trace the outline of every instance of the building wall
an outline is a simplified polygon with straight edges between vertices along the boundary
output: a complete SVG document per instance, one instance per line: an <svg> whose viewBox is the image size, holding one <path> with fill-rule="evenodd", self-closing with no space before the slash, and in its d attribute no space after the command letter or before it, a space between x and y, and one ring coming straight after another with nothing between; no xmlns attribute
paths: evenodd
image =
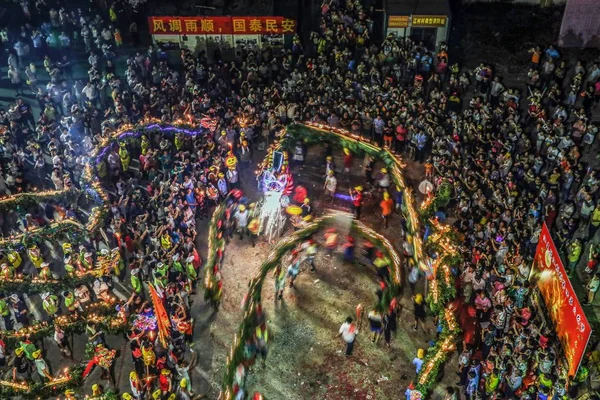
<svg viewBox="0 0 600 400"><path fill-rule="evenodd" d="M446 26L437 28L437 30L436 35L437 33L436 42L436 47L438 46L440 42L447 41L447 34L448 28L450 25L450 17L449 15L446 21Z"/></svg>

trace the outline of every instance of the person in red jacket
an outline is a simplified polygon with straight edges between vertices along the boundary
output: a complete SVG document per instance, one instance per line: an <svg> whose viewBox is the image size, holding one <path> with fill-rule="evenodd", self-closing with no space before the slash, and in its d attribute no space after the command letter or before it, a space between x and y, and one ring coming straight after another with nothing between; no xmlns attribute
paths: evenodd
<svg viewBox="0 0 600 400"><path fill-rule="evenodd" d="M403 152L404 152L407 131L406 127L400 124L396 128L396 134L395 149L394 151L399 154Z"/></svg>
<svg viewBox="0 0 600 400"><path fill-rule="evenodd" d="M170 394L172 390L172 383L171 374L169 370L165 368L161 370L161 371L159 379L159 386L163 396Z"/></svg>
<svg viewBox="0 0 600 400"><path fill-rule="evenodd" d="M297 204L303 204L308 195L307 190L304 186L300 185L298 185L294 190L293 201Z"/></svg>
<svg viewBox="0 0 600 400"><path fill-rule="evenodd" d="M361 215L362 201L362 195L363 187L361 186L356 186L355 188L350 190L350 194L352 202L352 207L354 215L357 220L359 220Z"/></svg>

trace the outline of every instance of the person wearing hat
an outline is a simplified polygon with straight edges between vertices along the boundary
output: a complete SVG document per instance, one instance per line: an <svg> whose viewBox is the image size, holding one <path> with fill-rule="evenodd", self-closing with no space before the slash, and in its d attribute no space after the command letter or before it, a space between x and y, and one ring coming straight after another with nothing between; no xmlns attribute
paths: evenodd
<svg viewBox="0 0 600 400"><path fill-rule="evenodd" d="M8 252L7 257L13 268L13 270L16 270L20 267L22 263L22 258L20 254L16 251L12 250Z"/></svg>
<svg viewBox="0 0 600 400"><path fill-rule="evenodd" d="M119 157L120 159L123 172L127 172L131 161L131 157L128 150L126 141L123 141L119 143L119 151L118 149Z"/></svg>
<svg viewBox="0 0 600 400"><path fill-rule="evenodd" d="M355 243L354 239L352 236L348 235L345 242L342 246L343 252L343 258L345 262L351 263L354 261L354 257Z"/></svg>
<svg viewBox="0 0 600 400"><path fill-rule="evenodd" d="M335 166L333 161L333 157L330 155L329 154L326 158L325 169L325 175L326 177L329 176L330 171L336 172L335 171Z"/></svg>
<svg viewBox="0 0 600 400"><path fill-rule="evenodd" d="M92 252L88 251L84 248L80 253L80 263L81 267L85 270L90 270L94 268L94 263L93 256Z"/></svg>
<svg viewBox="0 0 600 400"><path fill-rule="evenodd" d="M136 371L131 371L129 377L130 386L132 394L133 395L129 395L131 399L132 397L138 400L142 398L144 393L144 386Z"/></svg>
<svg viewBox="0 0 600 400"><path fill-rule="evenodd" d="M217 186L219 193L222 198L226 197L229 192L229 189L227 181L225 177L225 173L219 172L217 176L218 177L217 182Z"/></svg>
<svg viewBox="0 0 600 400"><path fill-rule="evenodd" d="M171 372L169 369L163 368L160 373L159 380L159 385L161 392L163 396L170 394L173 388L172 385L172 379Z"/></svg>
<svg viewBox="0 0 600 400"><path fill-rule="evenodd" d="M75 263L72 256L70 255L66 255L63 261L64 263L64 267L66 272L69 277L74 278L76 275L76 270Z"/></svg>
<svg viewBox="0 0 600 400"><path fill-rule="evenodd" d="M412 393L416 390L413 382L410 382L404 394L405 394L405 396L406 400L413 400L413 396Z"/></svg>
<svg viewBox="0 0 600 400"><path fill-rule="evenodd" d="M98 397L102 395L103 393L103 389L99 384L95 383L92 386L92 396Z"/></svg>
<svg viewBox="0 0 600 400"><path fill-rule="evenodd" d="M44 261L41 254L39 247L35 245L33 245L28 248L27 253L28 256L31 262L34 266L37 269L41 268L41 265Z"/></svg>
<svg viewBox="0 0 600 400"><path fill-rule="evenodd" d="M131 394L127 393L123 393L122 396L122 400L134 400L134 398ZM137 397L136 400L138 399Z"/></svg>
<svg viewBox="0 0 600 400"><path fill-rule="evenodd" d="M54 278L54 277L50 269L50 264L46 262L41 263L41 268L39 272L39 278L45 280L49 280Z"/></svg>
<svg viewBox="0 0 600 400"><path fill-rule="evenodd" d="M383 332L383 319L382 308L378 303L368 314L368 320L370 325L370 329L373 334L372 341L373 343L377 344L380 339Z"/></svg>
<svg viewBox="0 0 600 400"><path fill-rule="evenodd" d="M313 210L311 205L310 204L310 200L308 197L304 198L303 203L300 207L301 207L301 212L300 216L303 220L307 221L307 218L311 217L312 215Z"/></svg>
<svg viewBox="0 0 600 400"><path fill-rule="evenodd" d="M375 258L373 261L374 266L378 269L376 272L379 279L384 282L389 279L389 267L391 262L388 257L386 257L382 251L376 250L375 253Z"/></svg>
<svg viewBox="0 0 600 400"><path fill-rule="evenodd" d="M194 258L193 253L186 258L185 263L185 269L187 276L188 280L190 281L192 285L192 289L194 289L196 284L198 274L194 265Z"/></svg>
<svg viewBox="0 0 600 400"><path fill-rule="evenodd" d="M387 190L389 187L391 182L389 173L388 172L387 168L383 167L385 168L381 168L380 172L378 175L377 184L381 191L382 190Z"/></svg>
<svg viewBox="0 0 600 400"><path fill-rule="evenodd" d="M56 318L59 310L59 304L58 297L48 292L46 292L41 295L42 301L42 306L51 319Z"/></svg>
<svg viewBox="0 0 600 400"><path fill-rule="evenodd" d="M10 265L6 263L2 263L0 266L1 276L4 280L9 280L13 278L14 276L14 268Z"/></svg>
<svg viewBox="0 0 600 400"><path fill-rule="evenodd" d="M180 260L180 255L181 254L177 253L172 256L172 263L171 267L174 272L179 273L183 273L184 271L183 266L179 260Z"/></svg>
<svg viewBox="0 0 600 400"><path fill-rule="evenodd" d="M258 238L260 227L260 222L258 218L254 217L250 219L250 220L247 227L249 236L252 244L252 247L255 247L256 243L256 239Z"/></svg>
<svg viewBox="0 0 600 400"><path fill-rule="evenodd" d="M384 225L384 229L387 229L389 221L394 209L394 205L393 201L390 196L390 195L386 190L383 194L383 199L380 203L381 213L383 219Z"/></svg>
<svg viewBox="0 0 600 400"><path fill-rule="evenodd" d="M337 187L337 180L334 175L334 171L333 170L329 170L323 186L323 188L330 197L332 203L334 202L336 189Z"/></svg>
<svg viewBox="0 0 600 400"><path fill-rule="evenodd" d="M239 234L240 241L242 240L245 233L247 233L247 229L249 218L249 213L245 205L242 204L238 206L238 210L234 213L234 218L236 222L236 229Z"/></svg>
<svg viewBox="0 0 600 400"><path fill-rule="evenodd" d="M180 382L180 386L185 387L190 394L192 393L192 388L190 376L189 372L190 366L188 362L184 360L180 360L176 365L175 368L179 377L181 378Z"/></svg>
<svg viewBox="0 0 600 400"><path fill-rule="evenodd" d="M413 298L414 316L415 322L413 326L413 330L417 331L419 324L419 322L424 323L426 315L424 300L422 293L417 293Z"/></svg>
<svg viewBox="0 0 600 400"><path fill-rule="evenodd" d="M252 153L248 141L244 139L243 141L242 139L241 145L238 151L240 161L242 169L244 169L248 168L251 164L251 157Z"/></svg>
<svg viewBox="0 0 600 400"><path fill-rule="evenodd" d="M421 348L417 350L417 354L415 358L414 358L412 362L415 367L417 376L422 368L424 361L425 353L424 349Z"/></svg>
<svg viewBox="0 0 600 400"><path fill-rule="evenodd" d="M362 196L363 188L363 187L359 185L350 190L350 195L352 203L352 208L355 219L358 220L360 219L362 206L362 202L363 194Z"/></svg>
<svg viewBox="0 0 600 400"><path fill-rule="evenodd" d="M226 172L226 176L228 184L231 189L235 189L239 188L239 172L238 172L236 164L232 164L234 165L229 165L228 168Z"/></svg>
<svg viewBox="0 0 600 400"><path fill-rule="evenodd" d="M188 379L184 378L182 378L179 384L179 386L177 392L177 398L180 400L190 400L192 399L192 395L191 391L189 387L189 383Z"/></svg>
<svg viewBox="0 0 600 400"><path fill-rule="evenodd" d="M160 400L162 398L163 394L160 388L158 389L157 389L153 392L152 392L151 396L153 400Z"/></svg>
<svg viewBox="0 0 600 400"><path fill-rule="evenodd" d="M335 228L329 228L324 235L325 241L325 246L327 253L327 257L331 257L337 248L338 244L338 234Z"/></svg>
<svg viewBox="0 0 600 400"><path fill-rule="evenodd" d="M53 378L51 374L48 366L45 360L43 359L41 350L36 350L33 354L34 362L36 369L42 380L52 380Z"/></svg>
<svg viewBox="0 0 600 400"><path fill-rule="evenodd" d="M156 358L156 354L153 347L152 343L148 342L144 342L141 347L142 353L142 359L147 371L155 370Z"/></svg>
<svg viewBox="0 0 600 400"><path fill-rule="evenodd" d="M75 396L75 391L72 389L68 389L64 392L65 398L64 400L77 400L77 398Z"/></svg>
<svg viewBox="0 0 600 400"><path fill-rule="evenodd" d="M344 172L346 175L349 182L350 180L350 171L352 166L353 160L352 154L350 150L348 148L344 148L343 150L344 154L344 160L343 158L344 168Z"/></svg>
<svg viewBox="0 0 600 400"><path fill-rule="evenodd" d="M12 380L15 382L31 380L30 365L29 361L28 361L23 348L19 347L15 349L15 357L9 361L8 367L12 367Z"/></svg>

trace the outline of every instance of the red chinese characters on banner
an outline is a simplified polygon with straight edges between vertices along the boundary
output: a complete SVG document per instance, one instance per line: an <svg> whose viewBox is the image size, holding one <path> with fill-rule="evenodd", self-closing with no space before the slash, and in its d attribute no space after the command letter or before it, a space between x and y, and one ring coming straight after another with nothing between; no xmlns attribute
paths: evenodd
<svg viewBox="0 0 600 400"><path fill-rule="evenodd" d="M568 365L568 373L570 377L576 374L586 349L592 330L573 288L545 223L540 234L533 267L537 280L537 285L544 300L557 335L562 345Z"/></svg>
<svg viewBox="0 0 600 400"><path fill-rule="evenodd" d="M149 22L150 34L155 35L165 34L172 35L198 35L241 34L245 35L264 34L288 34L295 33L296 29L296 21L282 17L149 17Z"/></svg>

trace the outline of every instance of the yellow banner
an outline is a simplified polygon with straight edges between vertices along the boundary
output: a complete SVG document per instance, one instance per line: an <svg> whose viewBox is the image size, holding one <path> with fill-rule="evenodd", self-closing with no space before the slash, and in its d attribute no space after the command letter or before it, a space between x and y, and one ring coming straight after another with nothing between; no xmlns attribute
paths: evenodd
<svg viewBox="0 0 600 400"><path fill-rule="evenodd" d="M403 28L408 27L410 18L409 16L389 16L388 19L388 28Z"/></svg>
<svg viewBox="0 0 600 400"><path fill-rule="evenodd" d="M412 26L417 27L444 27L446 23L447 18L446 16L426 15L412 15Z"/></svg>

